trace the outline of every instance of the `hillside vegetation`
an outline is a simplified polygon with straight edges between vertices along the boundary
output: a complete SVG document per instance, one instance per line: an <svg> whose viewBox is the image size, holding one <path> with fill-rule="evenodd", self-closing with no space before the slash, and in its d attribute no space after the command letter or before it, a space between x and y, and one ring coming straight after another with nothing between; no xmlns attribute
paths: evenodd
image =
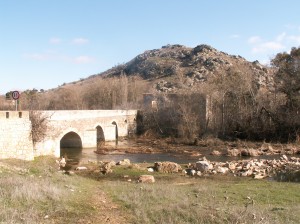
<svg viewBox="0 0 300 224"><path fill-rule="evenodd" d="M146 51L128 62L114 67L102 73L46 91L30 90L24 91L21 96L20 105L21 109L26 110L121 109L142 109L143 117L141 121L142 131L152 130L163 135L185 138L191 141L209 133L219 137L233 139L237 138L248 139L285 141L297 140L299 129L298 119L300 75L299 61L300 49L293 48L290 53L280 53L272 61L272 67L261 65L258 61L250 62L239 56L230 55L219 51L208 45L201 45L191 48L180 45L168 45L158 49ZM158 100L158 106L155 110L145 108L143 93L150 93L152 99ZM12 109L13 105L2 102L2 109ZM206 119L203 123L203 113L206 113Z"/></svg>

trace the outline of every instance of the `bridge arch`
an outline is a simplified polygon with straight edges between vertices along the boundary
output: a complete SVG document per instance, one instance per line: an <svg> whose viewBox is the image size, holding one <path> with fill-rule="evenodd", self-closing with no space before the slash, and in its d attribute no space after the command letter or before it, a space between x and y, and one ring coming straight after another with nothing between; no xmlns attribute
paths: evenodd
<svg viewBox="0 0 300 224"><path fill-rule="evenodd" d="M98 149L105 145L105 137L103 128L99 125L97 125L96 128L96 141L97 149Z"/></svg>
<svg viewBox="0 0 300 224"><path fill-rule="evenodd" d="M71 131L67 133L60 139L60 147L63 148L82 148L82 142L81 137L75 132Z"/></svg>
<svg viewBox="0 0 300 224"><path fill-rule="evenodd" d="M83 138L80 132L76 129L72 128L69 128L66 130L61 134L59 136L57 139L57 143L56 154L58 156L63 156L63 154L66 148L67 149L74 149L77 151L81 151L83 145L82 140L83 142ZM62 150L63 148L64 150Z"/></svg>

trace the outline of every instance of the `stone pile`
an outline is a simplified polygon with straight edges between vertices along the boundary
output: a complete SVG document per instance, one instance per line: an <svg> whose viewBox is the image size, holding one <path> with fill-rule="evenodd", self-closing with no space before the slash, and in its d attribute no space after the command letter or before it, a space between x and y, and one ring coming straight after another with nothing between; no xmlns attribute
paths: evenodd
<svg viewBox="0 0 300 224"><path fill-rule="evenodd" d="M185 171L186 174L191 175L196 175L200 176L204 175L225 174L231 174L235 176L252 177L256 179L260 179L268 177L273 177L280 173L284 172L288 168L290 169L292 166L294 171L300 172L300 158L292 157L289 159L285 154L279 159L268 160L266 159L257 159L243 160L227 162L213 162L209 161L204 157L200 160L193 164L187 169Z"/></svg>
<svg viewBox="0 0 300 224"><path fill-rule="evenodd" d="M245 156L254 157L264 155L268 156L271 155L275 155L286 154L291 155L300 154L300 149L292 146L287 147L289 148L281 149L275 149L270 145L266 146L262 146L260 149L248 148L244 148L236 149L238 148L227 149L226 153L224 155L232 157L239 156ZM218 151L215 150L210 154L218 156L222 155L222 153Z"/></svg>

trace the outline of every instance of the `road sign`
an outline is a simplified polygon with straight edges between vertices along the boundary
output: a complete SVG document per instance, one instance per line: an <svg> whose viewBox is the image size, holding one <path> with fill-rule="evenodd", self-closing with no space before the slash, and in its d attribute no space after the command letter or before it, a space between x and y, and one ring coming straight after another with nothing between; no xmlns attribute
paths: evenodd
<svg viewBox="0 0 300 224"><path fill-rule="evenodd" d="M18 100L20 96L20 95L19 91L13 91L12 93L12 97L14 100Z"/></svg>

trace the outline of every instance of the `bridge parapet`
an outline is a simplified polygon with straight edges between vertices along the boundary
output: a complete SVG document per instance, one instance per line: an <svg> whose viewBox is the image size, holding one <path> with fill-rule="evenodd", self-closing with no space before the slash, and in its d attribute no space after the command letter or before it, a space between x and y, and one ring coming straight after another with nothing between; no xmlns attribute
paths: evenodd
<svg viewBox="0 0 300 224"><path fill-rule="evenodd" d="M1 120L10 119L20 119L20 118L22 119L29 120L29 111L0 111L0 118Z"/></svg>

